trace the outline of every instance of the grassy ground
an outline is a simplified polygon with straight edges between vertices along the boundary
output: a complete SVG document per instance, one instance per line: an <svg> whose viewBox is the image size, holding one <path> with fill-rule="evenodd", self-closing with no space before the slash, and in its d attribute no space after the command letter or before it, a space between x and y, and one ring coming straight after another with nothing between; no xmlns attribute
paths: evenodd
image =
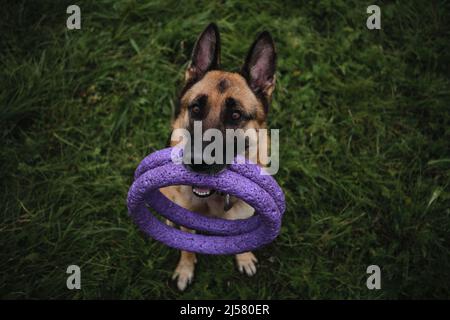
<svg viewBox="0 0 450 320"><path fill-rule="evenodd" d="M378 2L382 11L382 30L369 31L366 27L366 7L374 2L356 1L257 2L237 1L184 1L181 7L174 1L78 1L82 12L82 30L65 30L66 7L74 1L18 1L3 7L1 15L0 127L1 138L0 221L0 298L281 298L450 298L450 77L450 4L437 1ZM279 53L278 82L269 125L280 130L281 169L276 177L286 194L287 208L281 234L274 243L257 252L261 265L255 278L247 278L236 271L231 257L200 256L194 285L181 294L169 280L179 253L141 235L127 216L125 200L135 167L148 152L164 147L169 131L169 122L188 57L198 33L211 21L217 22L222 32L224 66L237 69L257 32L267 28L273 33ZM66 267L72 263L82 267L82 290L66 290ZM371 291L366 288L366 268L375 263L382 269L382 290Z"/></svg>

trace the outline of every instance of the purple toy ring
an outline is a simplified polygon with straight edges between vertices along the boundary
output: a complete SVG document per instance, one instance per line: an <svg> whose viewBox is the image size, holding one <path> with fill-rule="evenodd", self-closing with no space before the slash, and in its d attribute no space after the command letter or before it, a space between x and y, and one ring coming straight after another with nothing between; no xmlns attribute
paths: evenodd
<svg viewBox="0 0 450 320"><path fill-rule="evenodd" d="M280 231L282 216L285 210L285 201L283 192L271 175L261 175L261 167L251 163L239 164L235 162L222 172L212 175L191 172L178 162L173 162L172 158L174 154L181 160L182 150L178 148L167 148L148 155L139 165L135 173L135 179L129 190L127 202L129 214L143 232L173 248L206 254L233 254L253 250L274 240ZM248 219L232 220L206 217L183 208L172 202L161 193L158 189L172 185L195 185L215 189L238 197L254 208L256 213ZM208 234L193 234L176 229L161 222L148 211L148 206L173 222L191 229L207 232Z"/></svg>

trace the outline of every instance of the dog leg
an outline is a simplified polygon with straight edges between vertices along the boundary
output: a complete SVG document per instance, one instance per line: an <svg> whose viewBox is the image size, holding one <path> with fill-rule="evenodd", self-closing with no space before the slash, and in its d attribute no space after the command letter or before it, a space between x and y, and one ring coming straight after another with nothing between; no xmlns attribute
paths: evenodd
<svg viewBox="0 0 450 320"><path fill-rule="evenodd" d="M175 224L171 221L167 219L165 219L166 226L167 225L171 227L175 227Z"/></svg>
<svg viewBox="0 0 450 320"><path fill-rule="evenodd" d="M255 256L252 252L247 252L239 254L235 256L238 268L239 271L248 275L249 276L253 276L256 272L256 263L258 262L256 257Z"/></svg>
<svg viewBox="0 0 450 320"><path fill-rule="evenodd" d="M169 187L161 188L160 191L168 198L180 206L192 211L201 212L205 209L205 204L194 196L192 193L192 187L188 186L171 186ZM197 260L195 253L185 251L181 251L180 259L174 272L172 278L173 280L177 280L177 286L180 291L184 291L192 281L194 276L195 264ZM195 231L179 226L182 231L194 233ZM172 222L166 219L166 223L170 226L174 227L176 225Z"/></svg>
<svg viewBox="0 0 450 320"><path fill-rule="evenodd" d="M180 259L171 279L173 280L177 279L177 286L180 291L184 291L187 287L192 281L194 276L195 265L197 261L196 254L191 252L185 251L181 251ZM179 227L184 231L191 232L195 232L183 227Z"/></svg>
<svg viewBox="0 0 450 320"><path fill-rule="evenodd" d="M258 261L254 254L251 252L243 252L245 253L237 254L235 257L238 269L241 273L245 273L249 276L253 276L257 271L256 264ZM244 219L248 218L254 214L254 209L242 200L237 200L233 205L231 209L225 213L225 218L232 220L240 219Z"/></svg>

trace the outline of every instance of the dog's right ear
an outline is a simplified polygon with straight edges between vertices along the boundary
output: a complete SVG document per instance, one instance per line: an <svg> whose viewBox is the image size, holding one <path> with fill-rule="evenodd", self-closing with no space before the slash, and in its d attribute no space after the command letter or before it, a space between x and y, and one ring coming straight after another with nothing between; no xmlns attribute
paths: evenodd
<svg viewBox="0 0 450 320"><path fill-rule="evenodd" d="M185 74L185 78L186 82L193 82L201 79L207 71L218 69L220 65L220 37L218 28L216 24L212 23L211 22L201 34L198 39L193 50L190 64Z"/></svg>

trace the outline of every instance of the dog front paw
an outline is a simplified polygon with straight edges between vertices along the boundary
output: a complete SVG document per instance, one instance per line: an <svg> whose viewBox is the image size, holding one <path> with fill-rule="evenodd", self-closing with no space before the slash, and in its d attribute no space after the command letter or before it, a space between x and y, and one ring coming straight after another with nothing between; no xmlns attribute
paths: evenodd
<svg viewBox="0 0 450 320"><path fill-rule="evenodd" d="M256 264L258 261L254 254L251 252L244 252L246 253L238 254L236 256L236 260L238 268L239 271L248 275L248 276L252 276L256 273L257 267L256 269Z"/></svg>
<svg viewBox="0 0 450 320"><path fill-rule="evenodd" d="M177 280L177 287L180 291L184 291L187 287L192 281L194 276L194 268L195 268L194 264L180 263L179 263L173 274L172 279L173 280Z"/></svg>

